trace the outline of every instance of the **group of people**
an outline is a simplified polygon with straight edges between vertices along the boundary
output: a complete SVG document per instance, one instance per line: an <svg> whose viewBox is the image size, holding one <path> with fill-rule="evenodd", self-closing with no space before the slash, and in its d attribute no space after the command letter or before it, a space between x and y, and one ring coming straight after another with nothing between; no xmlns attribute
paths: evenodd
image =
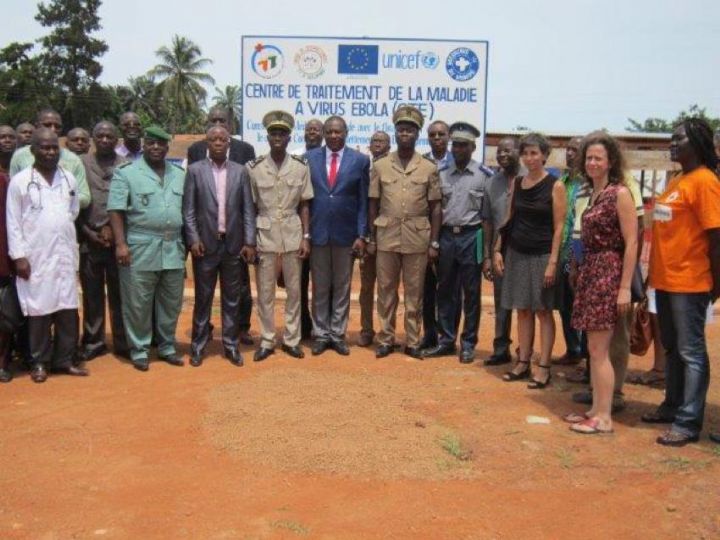
<svg viewBox="0 0 720 540"><path fill-rule="evenodd" d="M148 371L151 346L157 346L157 357L175 366L185 365L176 348L175 332L182 305L187 253L191 255L195 295L189 363L200 367L213 336L211 309L219 277L223 355L235 366L244 365L239 346L254 344L249 332L252 307L249 265L255 265L260 342L252 359L259 362L276 353L275 301L277 285L286 291L281 351L303 359L302 339L312 338L311 354L350 354L347 335L353 268L359 259L361 324L358 346L376 345L377 359L397 352L396 325L400 280L404 293L405 355L418 359L455 355L465 364L475 361L481 310L480 293L482 276L494 284L495 326L492 355L483 361L488 367L511 363L511 313L517 312L518 359L502 378L508 382L527 380L527 388L540 391L551 383L551 363L572 364L587 358L586 371L579 376L592 387L572 397L589 408L563 416L575 433L612 433L612 413L624 408L622 391L628 360L632 304L645 294L638 263L642 247L643 203L637 183L626 171L620 145L602 130L568 142L566 171L559 179L546 168L551 146L541 133L502 139L497 146L497 172L472 159L480 131L468 122L433 121L426 129L431 151L423 155L415 150L425 122L418 108L403 105L393 113L395 151L389 134L377 131L370 140L369 156L346 145L348 129L342 116L305 122L305 149L288 152L295 119L285 111L270 111L263 118L270 153L256 158L253 146L230 136L228 111L215 106L209 113L206 137L188 148L186 171L166 160L171 136L158 125L144 129L135 113L124 113L118 127L101 120L91 134L77 127L68 133L66 149L58 144L63 122L55 110L41 110L27 140L24 131L0 125L0 287L14 287L25 321L16 332L0 333L0 380L8 381L11 347L29 364L32 381L44 382L50 371L87 376L83 362L108 352L105 342L105 309L108 302L114 354L127 358L137 370ZM644 421L672 424L657 442L677 446L699 440L709 378L709 362L704 332L707 307L720 296L720 186L712 131L702 119L688 119L671 135L670 156L683 168L655 204L649 286L656 299L659 333L666 356L666 398ZM554 311L559 310L567 351L560 359L551 358L556 333ZM83 304L80 338L76 271L79 267ZM539 323L539 359L533 367L536 319ZM372 320L377 286L377 335Z"/></svg>

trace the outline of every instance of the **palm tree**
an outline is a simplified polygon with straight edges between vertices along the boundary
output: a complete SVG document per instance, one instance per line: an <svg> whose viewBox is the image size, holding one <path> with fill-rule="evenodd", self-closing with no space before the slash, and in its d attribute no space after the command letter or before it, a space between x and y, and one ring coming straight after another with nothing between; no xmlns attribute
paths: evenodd
<svg viewBox="0 0 720 540"><path fill-rule="evenodd" d="M232 133L237 132L237 125L240 120L242 112L242 104L241 100L242 96L242 90L240 86L232 85L227 85L224 90L216 86L215 89L216 95L212 98L215 105L220 106L228 110L231 123L230 129Z"/></svg>
<svg viewBox="0 0 720 540"><path fill-rule="evenodd" d="M204 102L207 94L203 84L215 84L212 76L205 72L201 71L213 62L209 59L202 57L200 48L192 41L182 36L174 35L170 49L164 46L159 48L156 53L161 62L148 72L148 77L159 77L158 89L171 107L176 113L171 120L171 130L175 131L183 116L197 111Z"/></svg>

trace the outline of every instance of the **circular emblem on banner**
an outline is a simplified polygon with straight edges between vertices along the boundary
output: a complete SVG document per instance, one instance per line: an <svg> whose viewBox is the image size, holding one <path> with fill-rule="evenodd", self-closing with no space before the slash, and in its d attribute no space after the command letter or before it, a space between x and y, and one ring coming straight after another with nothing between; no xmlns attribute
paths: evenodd
<svg viewBox="0 0 720 540"><path fill-rule="evenodd" d="M276 77L282 71L284 63L284 58L281 50L277 47L273 45L267 45L259 43L255 46L251 61L251 65L254 72L259 76L268 79Z"/></svg>
<svg viewBox="0 0 720 540"><path fill-rule="evenodd" d="M471 79L475 76L479 69L479 60L477 55L469 48L462 47L454 50L448 55L446 62L446 69L448 73L454 80L461 81L466 81Z"/></svg>
<svg viewBox="0 0 720 540"><path fill-rule="evenodd" d="M428 69L436 69L440 61L439 57L436 53L432 52L424 52L421 58L421 61L424 67Z"/></svg>
<svg viewBox="0 0 720 540"><path fill-rule="evenodd" d="M301 75L307 78L312 79L319 77L325 72L325 66L327 63L327 54L319 47L312 45L301 48L295 55L294 62L298 69Z"/></svg>

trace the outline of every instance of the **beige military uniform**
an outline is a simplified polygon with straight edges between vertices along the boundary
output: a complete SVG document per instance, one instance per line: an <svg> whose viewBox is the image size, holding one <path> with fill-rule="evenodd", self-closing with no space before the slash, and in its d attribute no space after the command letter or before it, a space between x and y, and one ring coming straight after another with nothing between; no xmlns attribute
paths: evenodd
<svg viewBox="0 0 720 540"><path fill-rule="evenodd" d="M428 202L441 200L441 194L437 166L431 161L416 152L404 170L396 151L374 162L371 174L369 197L379 199L379 211L374 223L377 246L377 260L378 314L380 322L378 341L381 345L390 345L394 342L399 280L402 272L404 293L406 346L419 347L423 288L431 230Z"/></svg>
<svg viewBox="0 0 720 540"><path fill-rule="evenodd" d="M275 344L274 305L276 281L276 263L280 260L286 288L284 344L293 348L300 343L300 277L302 261L297 257L303 234L302 225L298 210L300 203L314 198L308 165L304 158L287 154L280 168L268 154L247 164L253 197L257 210L256 224L257 232L258 267L256 272L257 284L257 309L261 327L261 347L273 349Z"/></svg>

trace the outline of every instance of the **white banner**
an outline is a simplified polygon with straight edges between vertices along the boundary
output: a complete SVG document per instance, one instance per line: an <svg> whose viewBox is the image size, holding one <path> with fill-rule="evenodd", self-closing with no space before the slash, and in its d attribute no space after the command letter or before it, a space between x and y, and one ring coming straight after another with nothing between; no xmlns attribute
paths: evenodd
<svg viewBox="0 0 720 540"><path fill-rule="evenodd" d="M488 41L272 36L243 36L241 56L242 61L243 109L242 134L244 140L252 144L259 155L268 152L266 133L262 125L262 117L271 110L285 110L294 116L296 124L289 150L304 147L303 129L306 121L313 118L323 120L332 115L342 116L348 124L347 146L366 152L373 132L380 130L388 132L395 147L392 114L399 105L410 104L418 107L426 118L417 148L421 153L429 150L426 129L433 120L442 120L450 124L457 121L467 121L482 131L477 143L476 159L483 160L486 111Z"/></svg>

